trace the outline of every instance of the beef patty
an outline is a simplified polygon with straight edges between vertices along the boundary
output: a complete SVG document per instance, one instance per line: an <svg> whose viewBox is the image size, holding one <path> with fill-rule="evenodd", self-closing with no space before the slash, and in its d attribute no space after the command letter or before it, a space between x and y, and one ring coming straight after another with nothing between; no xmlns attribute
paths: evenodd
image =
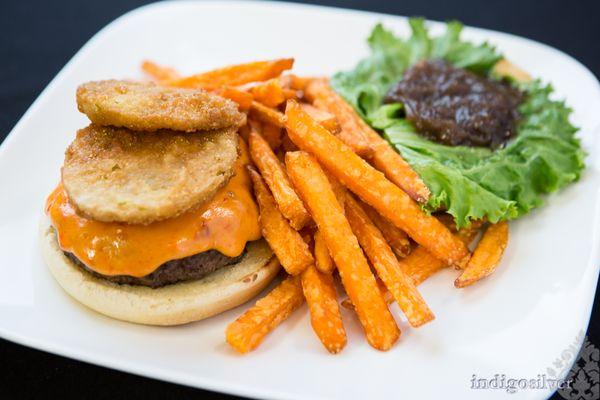
<svg viewBox="0 0 600 400"><path fill-rule="evenodd" d="M98 273L88 267L73 254L69 252L64 252L67 257L77 265L86 271L97 277L116 283L150 287L155 288L184 281L200 279L213 272L221 268L238 263L245 255L245 251L240 255L236 257L228 257L215 250L210 250L197 254L179 259L171 260L163 264L152 273L142 277L135 277L124 275L117 275L111 276Z"/></svg>
<svg viewBox="0 0 600 400"><path fill-rule="evenodd" d="M517 89L504 82L492 80L461 68L457 68L442 60L421 61L405 72L403 79L390 89L385 98L386 103L403 103L407 119L413 123L419 133L431 140L454 146L459 145L488 147L494 149L500 147L516 134L516 124L520 116L517 108L523 99L523 94Z"/></svg>

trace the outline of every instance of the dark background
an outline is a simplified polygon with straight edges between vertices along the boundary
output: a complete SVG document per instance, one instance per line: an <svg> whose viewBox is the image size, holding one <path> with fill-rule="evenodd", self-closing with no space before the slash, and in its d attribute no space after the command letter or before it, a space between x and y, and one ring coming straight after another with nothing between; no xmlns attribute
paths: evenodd
<svg viewBox="0 0 600 400"><path fill-rule="evenodd" d="M60 69L94 33L120 15L148 2L126 0L38 2L1 0L0 8L0 143L33 101ZM530 0L405 0L399 1L367 0L363 1L308 1L304 2L403 15L420 15L437 20L458 19L466 24L508 32L536 40L558 48L579 60L598 77L600 73L600 25L596 22L600 11L600 1ZM114 371L23 347L0 339L0 398L54 398L58 396L69 398L129 399L182 398L217 398L228 399L232 397L152 380ZM597 297L588 333L591 343L600 346Z"/></svg>

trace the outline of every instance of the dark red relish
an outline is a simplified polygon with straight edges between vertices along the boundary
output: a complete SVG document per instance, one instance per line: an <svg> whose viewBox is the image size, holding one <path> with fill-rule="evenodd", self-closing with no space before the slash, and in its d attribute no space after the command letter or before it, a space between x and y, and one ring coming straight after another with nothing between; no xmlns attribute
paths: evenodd
<svg viewBox="0 0 600 400"><path fill-rule="evenodd" d="M523 94L517 89L505 82L492 80L461 68L457 68L442 60L432 60L417 63L405 72L403 79L391 88L384 99L386 103L403 103L407 119L414 124L418 132L431 140L454 146L460 145L495 149L501 147L516 134L516 126L520 117L518 108L523 99Z"/></svg>

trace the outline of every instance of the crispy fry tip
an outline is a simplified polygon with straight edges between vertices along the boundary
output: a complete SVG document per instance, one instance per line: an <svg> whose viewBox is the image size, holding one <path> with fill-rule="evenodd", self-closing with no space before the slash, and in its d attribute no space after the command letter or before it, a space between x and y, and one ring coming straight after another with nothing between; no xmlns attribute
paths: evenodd
<svg viewBox="0 0 600 400"><path fill-rule="evenodd" d="M264 297L260 299L248 310L226 328L225 336L227 343L240 353L244 354L255 349L264 339L267 334L273 330L286 319L304 302L304 297L299 277L293 277L289 276Z"/></svg>
<svg viewBox="0 0 600 400"><path fill-rule="evenodd" d="M463 288L472 284L488 276L494 272L500 262L508 241L509 234L508 229L508 224L505 220L496 224L490 225L484 233L481 239L467 265L460 276L454 282L455 287L459 288Z"/></svg>

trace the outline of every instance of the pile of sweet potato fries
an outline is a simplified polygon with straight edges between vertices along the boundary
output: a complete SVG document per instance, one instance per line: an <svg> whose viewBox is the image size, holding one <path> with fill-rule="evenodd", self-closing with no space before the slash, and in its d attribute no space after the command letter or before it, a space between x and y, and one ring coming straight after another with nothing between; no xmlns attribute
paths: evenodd
<svg viewBox="0 0 600 400"><path fill-rule="evenodd" d="M335 284L338 274L347 297L340 304L355 311L371 346L380 350L390 349L400 336L400 330L388 307L389 303L396 301L411 326L420 327L435 318L416 286L436 272L450 266L462 270L454 285L459 288L470 285L491 274L499 262L508 241L508 224L504 222L487 226L483 221L474 221L468 228L456 229L449 214L428 215L420 205L428 200L429 190L411 166L333 90L326 79L301 77L284 72L292 68L294 59L279 59L230 66L182 78L175 70L145 61L141 68L161 85L188 88L202 88L235 101L248 116L246 125L240 129L240 135L248 146L254 164L249 170L259 208L262 233L288 275L279 285L227 327L225 340L238 351L245 353L257 347L268 333L283 321L306 300L314 332L329 352L336 353L344 348L347 341ZM471 255L468 247L483 227L486 231Z"/></svg>

